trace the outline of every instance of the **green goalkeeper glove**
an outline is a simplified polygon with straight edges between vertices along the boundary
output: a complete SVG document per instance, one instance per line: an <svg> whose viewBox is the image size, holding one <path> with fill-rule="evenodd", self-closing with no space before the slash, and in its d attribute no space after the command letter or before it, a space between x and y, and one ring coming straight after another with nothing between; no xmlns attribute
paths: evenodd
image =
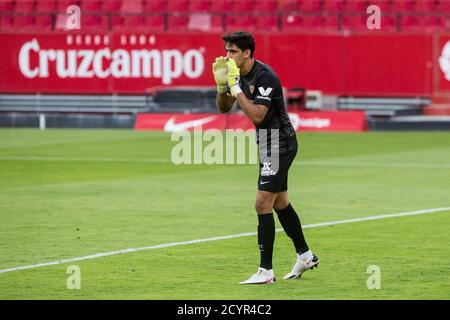
<svg viewBox="0 0 450 320"><path fill-rule="evenodd" d="M213 72L215 81L217 85L217 89L218 93L226 93L228 90L228 72L227 63L224 57L220 57L216 58L214 63L213 64Z"/></svg>
<svg viewBox="0 0 450 320"><path fill-rule="evenodd" d="M243 93L239 85L240 75L240 71L236 64L234 60L230 58L226 63L227 64L228 72L228 85L230 88L231 93L233 97L236 97L239 93Z"/></svg>

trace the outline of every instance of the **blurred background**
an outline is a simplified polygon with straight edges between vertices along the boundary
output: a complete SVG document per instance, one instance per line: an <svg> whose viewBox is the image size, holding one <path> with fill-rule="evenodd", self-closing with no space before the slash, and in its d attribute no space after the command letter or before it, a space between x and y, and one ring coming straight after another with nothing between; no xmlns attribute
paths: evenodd
<svg viewBox="0 0 450 320"><path fill-rule="evenodd" d="M429 130L450 130L450 1L442 0L268 0L264 1L242 0L40 0L0 0L0 127L63 128L132 128L142 130L173 130L173 122L193 121L215 113L215 88L211 67L215 57L225 54L221 35L228 31L244 30L252 32L256 39L256 58L272 66L281 79L291 119L297 131ZM252 128L251 124L236 107L233 114L219 115L203 128Z"/></svg>

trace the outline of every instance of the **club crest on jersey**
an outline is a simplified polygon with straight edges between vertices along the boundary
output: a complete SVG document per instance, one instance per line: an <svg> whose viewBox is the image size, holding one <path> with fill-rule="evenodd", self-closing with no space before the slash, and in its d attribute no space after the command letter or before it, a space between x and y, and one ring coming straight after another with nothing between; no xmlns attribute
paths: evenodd
<svg viewBox="0 0 450 320"><path fill-rule="evenodd" d="M251 94L253 94L255 87L254 85L249 85L249 89Z"/></svg>

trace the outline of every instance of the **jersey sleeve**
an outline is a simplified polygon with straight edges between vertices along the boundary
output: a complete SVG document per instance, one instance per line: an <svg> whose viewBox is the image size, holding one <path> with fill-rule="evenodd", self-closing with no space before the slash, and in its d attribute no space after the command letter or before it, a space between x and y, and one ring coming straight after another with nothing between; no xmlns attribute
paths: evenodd
<svg viewBox="0 0 450 320"><path fill-rule="evenodd" d="M281 98L281 88L279 80L275 74L266 72L261 75L261 76L257 78L255 84L256 96L253 102L255 104L261 105L270 106L274 100Z"/></svg>

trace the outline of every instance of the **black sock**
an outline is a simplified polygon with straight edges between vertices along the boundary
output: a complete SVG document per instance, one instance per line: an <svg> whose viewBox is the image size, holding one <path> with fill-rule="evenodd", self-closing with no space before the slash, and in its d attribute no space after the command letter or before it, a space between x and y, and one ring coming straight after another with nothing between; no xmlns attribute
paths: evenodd
<svg viewBox="0 0 450 320"><path fill-rule="evenodd" d="M272 262L273 248L275 236L275 224L272 212L267 214L258 214L258 219L259 223L258 228L258 243L260 251L260 267L267 269L272 269Z"/></svg>
<svg viewBox="0 0 450 320"><path fill-rule="evenodd" d="M302 228L299 217L290 203L287 207L281 210L276 210L280 222L283 228L286 233L292 240L294 244L297 253L301 254L309 250L309 248L305 240L303 233Z"/></svg>

